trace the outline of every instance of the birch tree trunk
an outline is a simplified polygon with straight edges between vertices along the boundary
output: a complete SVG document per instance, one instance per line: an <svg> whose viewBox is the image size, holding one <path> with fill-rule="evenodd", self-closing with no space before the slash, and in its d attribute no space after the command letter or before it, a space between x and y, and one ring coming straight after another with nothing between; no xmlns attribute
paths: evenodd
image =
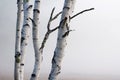
<svg viewBox="0 0 120 80"><path fill-rule="evenodd" d="M24 0L23 6L24 10L24 21L21 33L21 54L20 67L20 80L24 80L24 62L25 58L24 60L26 52L26 48L28 44L28 40L30 35L29 36L30 32L30 18L32 7L33 6L29 4L29 0Z"/></svg>
<svg viewBox="0 0 120 80"><path fill-rule="evenodd" d="M35 0L34 4L33 17L33 21L32 19L33 25L32 31L33 41L35 56L35 62L33 72L31 76L31 79L29 80L38 80L40 73L40 65L42 60L42 56L41 55L42 51L39 50L40 46L39 32L39 22L40 8L40 0Z"/></svg>
<svg viewBox="0 0 120 80"><path fill-rule="evenodd" d="M48 79L51 80L57 80L57 77L60 72L61 68L61 62L64 55L64 50L67 44L66 40L69 33L70 32L69 28L70 24L69 26L70 21L70 17L73 12L75 3L76 0L65 0L62 14L61 21L59 26L60 26L58 31L58 35L56 47L54 53L54 55L52 61L52 68Z"/></svg>
<svg viewBox="0 0 120 80"><path fill-rule="evenodd" d="M16 29L16 36L15 49L15 61L14 74L14 80L20 80L20 47L21 33L22 19L23 3L23 0L17 0L18 11L17 12L17 16Z"/></svg>

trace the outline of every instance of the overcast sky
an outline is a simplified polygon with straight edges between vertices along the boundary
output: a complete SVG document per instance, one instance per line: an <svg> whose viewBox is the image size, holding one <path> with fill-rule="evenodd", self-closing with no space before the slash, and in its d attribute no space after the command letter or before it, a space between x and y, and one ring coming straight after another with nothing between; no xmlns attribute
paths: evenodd
<svg viewBox="0 0 120 80"><path fill-rule="evenodd" d="M87 9L93 7L96 9L93 11L87 12L81 15L80 15L71 21L71 29L73 29L76 31L71 32L68 38L68 44L66 49L65 50L65 56L62 63L62 73L86 74L98 74L107 75L120 76L120 21L120 9L119 11L120 5L120 1L118 0L76 0L76 3L75 10L74 14L85 9ZM13 73L14 67L14 51L16 20L17 7L16 2L15 0L7 1L9 0L1 0L0 3L0 55L0 73L2 72L6 74L7 73ZM55 13L56 13L62 10L64 0L41 0L41 4L40 29L40 36L42 39L44 35L46 30L46 26L50 13L50 12L55 5L56 9ZM47 42L44 52L44 60L41 67L41 73L46 73L48 74L50 72L52 55L55 48L56 42L56 36L57 32L51 34L49 39ZM33 48L32 44L32 40L30 38L29 43L30 43L27 50L26 61L25 66L26 72L31 72L33 68L34 58ZM52 25L51 27L57 26L59 22L58 21L60 20L56 20Z"/></svg>

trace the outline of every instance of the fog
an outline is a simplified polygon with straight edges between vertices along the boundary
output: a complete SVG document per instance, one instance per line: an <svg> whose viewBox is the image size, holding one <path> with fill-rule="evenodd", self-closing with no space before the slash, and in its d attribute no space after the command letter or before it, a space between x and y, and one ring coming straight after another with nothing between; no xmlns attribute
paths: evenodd
<svg viewBox="0 0 120 80"><path fill-rule="evenodd" d="M67 46L65 50L65 55L62 64L62 74L78 74L97 75L105 75L120 76L120 24L120 15L119 17L120 12L119 10L120 4L119 6L120 1L118 0L76 0L75 12L73 14L88 8L94 7L95 9L94 11L90 11L82 14L77 17L71 21L71 29L76 30L71 32L67 40L68 41ZM14 0L9 1L7 0L1 0L0 3L0 33L0 73L9 74L13 74L14 70L14 56L15 38L16 18L17 8L16 1ZM54 6L56 7L55 13L56 13L62 10L63 2L63 0L42 0L41 3L40 27L40 32L41 42L46 30L46 25L49 18L50 14L51 11ZM55 47L56 43L56 37L57 31L51 34L49 39L44 50L44 55L43 53L44 59L41 68L41 73L44 73L49 74L51 66L51 61ZM34 54L33 49L32 40L30 37L29 44L27 50L25 68L26 73L31 73L33 68L34 60ZM60 17L55 21L54 21L51 27L54 27L58 25Z"/></svg>

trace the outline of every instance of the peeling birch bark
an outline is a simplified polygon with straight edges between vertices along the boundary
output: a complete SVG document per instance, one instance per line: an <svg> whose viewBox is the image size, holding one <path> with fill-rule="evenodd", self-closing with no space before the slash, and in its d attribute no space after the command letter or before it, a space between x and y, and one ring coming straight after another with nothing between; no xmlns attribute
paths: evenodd
<svg viewBox="0 0 120 80"><path fill-rule="evenodd" d="M20 68L20 47L21 33L22 19L23 5L23 0L17 0L17 8L18 6L17 16L16 29L16 36L15 49L15 61L14 74L14 80L20 80L20 70L19 72Z"/></svg>
<svg viewBox="0 0 120 80"><path fill-rule="evenodd" d="M34 4L33 17L33 21L32 19L33 24L32 33L33 41L35 56L35 62L34 67L30 80L38 80L40 73L40 65L42 61L42 53L41 55L42 51L38 49L40 48L40 43L39 32L39 23L40 9L40 0L35 0Z"/></svg>
<svg viewBox="0 0 120 80"><path fill-rule="evenodd" d="M69 25L70 21L70 17L73 12L75 3L76 0L65 0L62 14L61 21L59 26L60 26L58 31L58 35L56 47L54 53L54 55L52 61L52 67L51 71L49 75L49 78L47 79L52 80L57 80L57 77L60 72L61 68L61 64L64 54L64 50L67 44L66 40L68 35L69 35L70 30L69 29L70 23Z"/></svg>
<svg viewBox="0 0 120 80"><path fill-rule="evenodd" d="M30 22L30 18L32 7L33 6L29 4L29 0L24 0L23 6L24 10L24 21L21 33L21 54L20 67L20 80L24 80L24 66L25 60L24 57L25 59L26 49L28 44L28 40L30 35L30 25L31 27Z"/></svg>

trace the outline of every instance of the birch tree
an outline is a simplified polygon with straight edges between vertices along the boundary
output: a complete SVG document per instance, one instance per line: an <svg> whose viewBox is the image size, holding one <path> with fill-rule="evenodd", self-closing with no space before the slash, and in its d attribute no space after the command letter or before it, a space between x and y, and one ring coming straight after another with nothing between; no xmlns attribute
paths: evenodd
<svg viewBox="0 0 120 80"><path fill-rule="evenodd" d="M32 5L30 5L29 0L24 0L23 4L24 12L24 20L22 29L21 34L21 53L20 66L20 80L24 80L24 64L25 62L24 59L25 61L24 57L25 59L26 49L28 44L28 40L30 35L30 18L32 7Z"/></svg>
<svg viewBox="0 0 120 80"><path fill-rule="evenodd" d="M40 50L39 51L40 45L39 32L39 22L40 8L40 0L35 0L34 3L33 17L33 20L31 19L33 23L32 34L33 38L33 42L35 55L35 61L33 73L32 72L31 79L29 80L37 80L39 76L40 72L40 65L42 60L42 56Z"/></svg>
<svg viewBox="0 0 120 80"><path fill-rule="evenodd" d="M73 12L75 3L76 0L65 0L62 14L61 21L59 26L60 26L58 30L58 34L57 43L54 53L54 55L52 61L52 68L49 76L49 80L57 80L57 76L60 72L61 68L61 62L64 55L64 51L66 44L67 46L66 40L68 35L70 31L69 27L70 25L69 26L70 21L70 17Z"/></svg>
<svg viewBox="0 0 120 80"><path fill-rule="evenodd" d="M71 30L72 31L71 29L70 31L70 23L71 19L72 19L79 15L80 14L81 14L87 11L94 10L94 8L86 9L80 12L79 12L76 14L72 16L73 11L74 13L74 8L76 0L65 0L63 9L60 24L59 22L58 35L56 47L54 53L54 55L52 59L52 66L51 71L49 75L48 80L57 80L58 73L59 75L60 73L61 68L61 64L64 54L64 50L67 44L66 40Z"/></svg>
<svg viewBox="0 0 120 80"><path fill-rule="evenodd" d="M22 19L23 5L23 0L17 0L18 11L17 12L17 16L16 29L16 36L15 49L15 61L14 74L14 80L20 80L20 47L21 33Z"/></svg>

